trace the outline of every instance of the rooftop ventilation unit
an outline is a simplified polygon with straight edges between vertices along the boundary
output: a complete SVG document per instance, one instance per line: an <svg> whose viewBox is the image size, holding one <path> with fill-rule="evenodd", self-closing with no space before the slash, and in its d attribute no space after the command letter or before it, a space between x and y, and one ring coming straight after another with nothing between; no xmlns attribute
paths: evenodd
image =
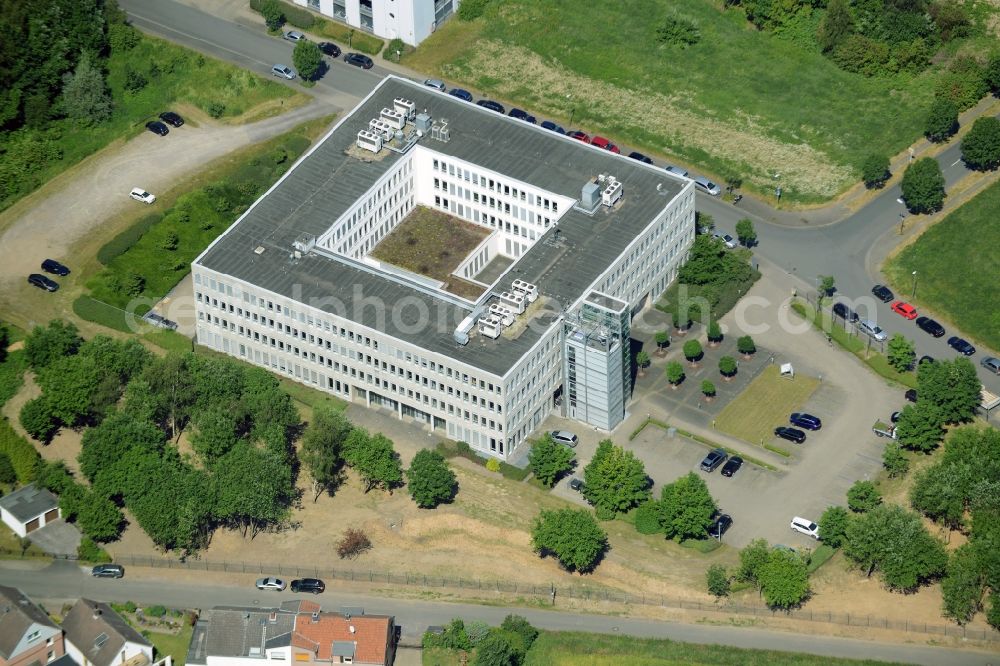
<svg viewBox="0 0 1000 666"><path fill-rule="evenodd" d="M512 288L515 293L523 293L530 304L536 301L538 297L538 287L535 285L519 279L515 279L512 284Z"/></svg>
<svg viewBox="0 0 1000 666"><path fill-rule="evenodd" d="M503 324L500 318L494 315L489 315L479 319L478 322L480 335L481 334L492 339L497 339L500 335L503 328Z"/></svg>
<svg viewBox="0 0 1000 666"><path fill-rule="evenodd" d="M396 112L400 113L407 120L413 119L415 115L415 103L405 98L396 97L393 102L393 106Z"/></svg>
<svg viewBox="0 0 1000 666"><path fill-rule="evenodd" d="M504 326L511 326L514 321L514 315L512 311L500 304L494 303L489 306L489 314L499 318Z"/></svg>
<svg viewBox="0 0 1000 666"><path fill-rule="evenodd" d="M416 130L421 136L429 134L431 132L432 124L432 119L430 115L426 113L421 113L416 116L414 124Z"/></svg>
<svg viewBox="0 0 1000 666"><path fill-rule="evenodd" d="M459 344L465 346L469 341L469 333L473 328L477 320L484 310L482 307L477 307L470 315L465 318L453 332L453 339Z"/></svg>
<svg viewBox="0 0 1000 666"><path fill-rule="evenodd" d="M524 294L512 292L503 292L500 296L500 304L509 309L516 314L521 314L525 311L526 305L526 298Z"/></svg>
<svg viewBox="0 0 1000 666"><path fill-rule="evenodd" d="M369 123L369 131L381 137L385 141L391 141L395 130L396 129L384 121L376 118L371 120Z"/></svg>
<svg viewBox="0 0 1000 666"><path fill-rule="evenodd" d="M623 185L612 176L608 176L604 183L604 188L601 195L603 205L610 207L616 204L621 198L623 194Z"/></svg>
<svg viewBox="0 0 1000 666"><path fill-rule="evenodd" d="M383 144L382 138L378 135L367 130L360 130L357 135L357 147L375 153L377 153L381 151Z"/></svg>
<svg viewBox="0 0 1000 666"><path fill-rule="evenodd" d="M597 207L601 199L601 189L597 182L588 182L583 186L581 194L581 206L586 210L591 211Z"/></svg>
<svg viewBox="0 0 1000 666"><path fill-rule="evenodd" d="M380 113L380 119L384 121L395 129L404 129L406 122L406 117L401 113L392 109L387 108L383 108Z"/></svg>
<svg viewBox="0 0 1000 666"><path fill-rule="evenodd" d="M316 241L315 235L307 234L301 234L293 243L293 248L297 251L303 253L308 253L315 247Z"/></svg>

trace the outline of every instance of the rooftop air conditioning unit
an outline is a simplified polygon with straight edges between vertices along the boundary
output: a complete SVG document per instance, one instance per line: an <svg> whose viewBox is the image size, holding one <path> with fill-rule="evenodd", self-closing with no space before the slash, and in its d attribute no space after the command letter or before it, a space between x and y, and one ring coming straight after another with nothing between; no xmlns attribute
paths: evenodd
<svg viewBox="0 0 1000 666"><path fill-rule="evenodd" d="M623 187L621 183L612 177L608 177L605 183L605 187L601 195L602 199L602 203L606 206L610 207L614 205L620 200L623 195Z"/></svg>
<svg viewBox="0 0 1000 666"><path fill-rule="evenodd" d="M512 288L515 293L523 293L530 304L536 301L538 297L538 287L535 285L519 279L515 279L512 284Z"/></svg>
<svg viewBox="0 0 1000 666"><path fill-rule="evenodd" d="M506 307L516 314L522 314L526 307L526 299L524 294L511 292L503 292L500 296L500 304L505 307Z"/></svg>
<svg viewBox="0 0 1000 666"><path fill-rule="evenodd" d="M382 138L378 135L367 130L360 130L357 135L357 147L376 153L381 151L383 144Z"/></svg>
<svg viewBox="0 0 1000 666"><path fill-rule="evenodd" d="M402 115L406 119L412 119L415 115L415 103L405 98L396 97L393 102L394 110Z"/></svg>
<svg viewBox="0 0 1000 666"><path fill-rule="evenodd" d="M599 185L595 182L588 182L582 187L581 196L581 203L584 209L588 211L593 211L598 205L600 201L600 194L601 190Z"/></svg>
<svg viewBox="0 0 1000 666"><path fill-rule="evenodd" d="M378 135L381 136L384 141L391 141L394 133L394 128L384 121L379 119L372 119L369 123L369 131Z"/></svg>
<svg viewBox="0 0 1000 666"><path fill-rule="evenodd" d="M387 108L383 108L380 113L380 119L388 124L395 129L403 129L406 123L406 119L404 115L392 109Z"/></svg>
<svg viewBox="0 0 1000 666"><path fill-rule="evenodd" d="M431 132L432 122L432 117L426 113L421 113L416 116L414 124L416 131L422 135L426 135Z"/></svg>
<svg viewBox="0 0 1000 666"><path fill-rule="evenodd" d="M480 334L490 338L495 339L499 337L503 329L503 325L500 318L493 315L485 316L478 320Z"/></svg>
<svg viewBox="0 0 1000 666"><path fill-rule="evenodd" d="M514 321L514 315L512 311L500 304L494 303L489 306L489 314L499 318L504 326L511 326Z"/></svg>

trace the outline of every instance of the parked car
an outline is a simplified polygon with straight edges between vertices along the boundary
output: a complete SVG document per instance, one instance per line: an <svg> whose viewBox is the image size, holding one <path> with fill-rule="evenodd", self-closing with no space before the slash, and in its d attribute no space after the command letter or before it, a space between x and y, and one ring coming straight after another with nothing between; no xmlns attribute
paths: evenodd
<svg viewBox="0 0 1000 666"><path fill-rule="evenodd" d="M93 567L91 571L92 576L96 577L117 578L123 578L126 569L120 564L100 564Z"/></svg>
<svg viewBox="0 0 1000 666"><path fill-rule="evenodd" d="M559 134L565 135L566 133L565 129L551 121L546 120L540 123L540 127L541 127L547 130L555 132Z"/></svg>
<svg viewBox="0 0 1000 666"><path fill-rule="evenodd" d="M721 513L716 515L712 523L709 527L707 531L710 536L716 539L720 540L726 531L730 528L733 523L733 519L727 514Z"/></svg>
<svg viewBox="0 0 1000 666"><path fill-rule="evenodd" d="M834 314L849 322L857 322L859 318L858 314L855 312L843 302L837 302L833 304L832 310Z"/></svg>
<svg viewBox="0 0 1000 666"><path fill-rule="evenodd" d="M129 195L133 199L148 204L154 203L156 199L155 195L151 194L140 188L133 188Z"/></svg>
<svg viewBox="0 0 1000 666"><path fill-rule="evenodd" d="M256 589L263 591L283 591L287 584L281 579L273 577L264 577L266 578L261 578L256 581Z"/></svg>
<svg viewBox="0 0 1000 666"><path fill-rule="evenodd" d="M178 128L184 125L184 121L181 116L174 112L170 111L166 111L159 114L159 118L164 122L176 128Z"/></svg>
<svg viewBox="0 0 1000 666"><path fill-rule="evenodd" d="M288 31L284 34L284 38L291 41L295 42L302 41L306 41L306 37L303 33L298 31L292 30L293 31Z"/></svg>
<svg viewBox="0 0 1000 666"><path fill-rule="evenodd" d="M371 69L374 63L370 57L359 53L352 53L347 54L344 58L344 61L348 64L365 69Z"/></svg>
<svg viewBox="0 0 1000 666"><path fill-rule="evenodd" d="M912 320L917 318L917 313L915 308L911 304L901 301L894 301L890 307L896 313L908 320Z"/></svg>
<svg viewBox="0 0 1000 666"><path fill-rule="evenodd" d="M867 319L863 319L858 322L859 331L868 335L874 339L881 342L886 340L888 336L875 322Z"/></svg>
<svg viewBox="0 0 1000 666"><path fill-rule="evenodd" d="M322 53L333 58L341 57L342 52L341 48L336 44L329 42L319 42L318 47Z"/></svg>
<svg viewBox="0 0 1000 666"><path fill-rule="evenodd" d="M917 367L924 363L933 363L937 360L933 357L928 355L924 355L920 357L917 363Z"/></svg>
<svg viewBox="0 0 1000 666"><path fill-rule="evenodd" d="M282 64L276 64L272 66L271 74L288 80L292 80L296 77L296 73L294 69Z"/></svg>
<svg viewBox="0 0 1000 666"><path fill-rule="evenodd" d="M948 345L960 353L966 356L974 355L976 351L975 347L967 341L957 336L953 336L948 339Z"/></svg>
<svg viewBox="0 0 1000 666"><path fill-rule="evenodd" d="M790 521L790 528L794 531L796 531L818 540L819 538L819 528L817 524L811 520L796 516Z"/></svg>
<svg viewBox="0 0 1000 666"><path fill-rule="evenodd" d="M872 294L883 302L888 302L894 299L894 293L887 287L878 283L872 289Z"/></svg>
<svg viewBox="0 0 1000 666"><path fill-rule="evenodd" d="M599 136L594 136L591 140L591 145L593 145L616 154L620 154L620 149L606 138Z"/></svg>
<svg viewBox="0 0 1000 666"><path fill-rule="evenodd" d="M687 178L689 172L685 169L672 165L667 165L664 169L669 173L680 177Z"/></svg>
<svg viewBox="0 0 1000 666"><path fill-rule="evenodd" d="M653 164L652 159L637 151L634 151L628 154L629 159L630 158L646 164Z"/></svg>
<svg viewBox="0 0 1000 666"><path fill-rule="evenodd" d="M453 88L447 93L453 96L467 102L472 102L473 98L472 94L465 90L460 88Z"/></svg>
<svg viewBox="0 0 1000 666"><path fill-rule="evenodd" d="M583 484L582 480L578 478L572 478L569 483L569 487L573 490L578 492L582 490Z"/></svg>
<svg viewBox="0 0 1000 666"><path fill-rule="evenodd" d="M446 86L443 81L436 79L424 79L423 85L437 90L441 92L446 92Z"/></svg>
<svg viewBox="0 0 1000 666"><path fill-rule="evenodd" d="M477 105L481 107L501 114L505 114L505 107L501 104L497 102L491 100L487 100L483 99L476 102Z"/></svg>
<svg viewBox="0 0 1000 666"><path fill-rule="evenodd" d="M534 116L521 109L517 108L512 108L508 114L509 117L521 120L527 122L531 124L536 124L537 120Z"/></svg>
<svg viewBox="0 0 1000 666"><path fill-rule="evenodd" d="M916 318L915 322L918 327L927 333L937 338L944 336L945 332L944 327L935 320L925 316L921 316Z"/></svg>
<svg viewBox="0 0 1000 666"><path fill-rule="evenodd" d="M718 448L709 452L701 462L700 465L700 470L711 473L724 462L728 459L728 455L724 449Z"/></svg>
<svg viewBox="0 0 1000 666"><path fill-rule="evenodd" d="M59 262L52 259L45 259L41 264L41 269L49 273L60 276L66 276L71 272L68 268Z"/></svg>
<svg viewBox="0 0 1000 666"><path fill-rule="evenodd" d="M890 422L894 424L898 423L900 415L900 411L894 411L890 416Z"/></svg>
<svg viewBox="0 0 1000 666"><path fill-rule="evenodd" d="M904 398L909 402L916 403L918 398L918 393L916 389L908 389L904 394Z"/></svg>
<svg viewBox="0 0 1000 666"><path fill-rule="evenodd" d="M32 285L50 292L56 292L59 288L58 283L41 274L33 273L28 276L27 282Z"/></svg>
<svg viewBox="0 0 1000 666"><path fill-rule="evenodd" d="M303 592L308 593L318 594L325 591L325 584L322 580L314 578L304 578L302 579L296 579L291 581L290 586L291 591L297 593Z"/></svg>
<svg viewBox="0 0 1000 666"><path fill-rule="evenodd" d="M147 130L151 132L160 136L165 136L169 134L169 130L167 126L163 122L157 121L150 121L145 124Z"/></svg>
<svg viewBox="0 0 1000 666"><path fill-rule="evenodd" d="M803 431L790 427L780 426L774 429L774 435L778 437L801 445L806 439L806 435Z"/></svg>
<svg viewBox="0 0 1000 666"><path fill-rule="evenodd" d="M807 413L800 413L796 412L791 414L788 421L793 425L810 430L818 430L823 426L820 418Z"/></svg>
<svg viewBox="0 0 1000 666"><path fill-rule="evenodd" d="M579 438L571 432L563 430L557 430L555 431L551 431L550 435L555 442L566 445L570 447L576 447Z"/></svg>
<svg viewBox="0 0 1000 666"><path fill-rule="evenodd" d="M567 136L574 139L581 141L585 143L590 143L590 136L581 130L576 130L568 133Z"/></svg>
<svg viewBox="0 0 1000 666"><path fill-rule="evenodd" d="M887 424L878 419L872 426L872 432L878 437L887 437L894 440L898 438L896 431L896 420L892 420L894 415L898 421L898 412L894 412L890 417L891 424Z"/></svg>
<svg viewBox="0 0 1000 666"><path fill-rule="evenodd" d="M735 249L738 247L738 243L730 234L725 234L722 236L722 240L726 247L730 249Z"/></svg>
<svg viewBox="0 0 1000 666"><path fill-rule="evenodd" d="M990 356L991 357L986 357L981 360L981 366L991 372L995 374L1000 374L1000 359Z"/></svg>
<svg viewBox="0 0 1000 666"><path fill-rule="evenodd" d="M744 462L740 456L731 456L723 466L720 473L726 477L732 477L742 466Z"/></svg>
<svg viewBox="0 0 1000 666"><path fill-rule="evenodd" d="M704 192L713 196L717 196L721 194L721 188L710 180L702 177L694 178L695 187Z"/></svg>

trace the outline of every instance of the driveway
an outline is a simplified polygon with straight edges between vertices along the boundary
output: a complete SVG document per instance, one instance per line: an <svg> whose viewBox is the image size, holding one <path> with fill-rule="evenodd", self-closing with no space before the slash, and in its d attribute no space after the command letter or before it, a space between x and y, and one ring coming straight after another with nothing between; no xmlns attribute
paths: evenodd
<svg viewBox="0 0 1000 666"><path fill-rule="evenodd" d="M47 553L57 555L76 556L81 537L79 530L74 526L60 519L30 533L29 538L33 543Z"/></svg>

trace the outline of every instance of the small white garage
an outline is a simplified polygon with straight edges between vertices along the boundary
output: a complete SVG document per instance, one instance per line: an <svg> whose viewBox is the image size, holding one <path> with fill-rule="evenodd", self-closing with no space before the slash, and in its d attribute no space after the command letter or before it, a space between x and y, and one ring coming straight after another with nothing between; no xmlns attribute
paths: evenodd
<svg viewBox="0 0 1000 666"><path fill-rule="evenodd" d="M34 484L30 484L0 499L0 516L5 524L9 527L19 536L23 537L32 532L61 517L57 497L45 489L37 489Z"/></svg>

